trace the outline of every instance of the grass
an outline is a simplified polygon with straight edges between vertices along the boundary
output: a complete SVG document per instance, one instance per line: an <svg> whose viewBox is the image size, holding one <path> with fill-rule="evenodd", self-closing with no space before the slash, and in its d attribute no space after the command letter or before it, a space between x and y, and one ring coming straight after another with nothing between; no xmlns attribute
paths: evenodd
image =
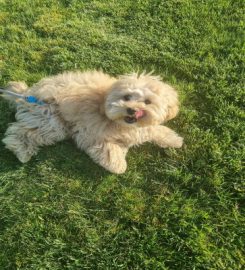
<svg viewBox="0 0 245 270"><path fill-rule="evenodd" d="M0 83L3 87L9 80L26 80L30 85L45 76L67 70L101 69L113 75L126 73L136 70L153 70L178 89L182 105L179 117L167 124L185 137L185 148L178 150L164 150L149 144L131 150L128 156L128 171L120 176L110 174L94 163L69 140L50 147L44 147L36 157L26 164L20 164L13 155L0 144L0 269L46 269L139 269L200 270L209 269L230 270L241 269L244 265L244 209L242 203L244 199L244 189L242 159L244 155L244 114L242 108L244 100L243 80L244 72L244 48L243 44L244 24L244 2L228 0L158 0L92 1L64 0L18 0L8 1L0 0ZM8 108L7 103L0 99L0 140L4 135L8 123L14 121L14 111Z"/></svg>

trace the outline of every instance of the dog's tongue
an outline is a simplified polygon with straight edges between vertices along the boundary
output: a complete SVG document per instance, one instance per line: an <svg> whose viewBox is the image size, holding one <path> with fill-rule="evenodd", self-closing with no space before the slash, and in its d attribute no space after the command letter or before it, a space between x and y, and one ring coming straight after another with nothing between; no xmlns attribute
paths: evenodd
<svg viewBox="0 0 245 270"><path fill-rule="evenodd" d="M135 112L135 118L137 119L141 118L145 115L145 111L143 110L139 110Z"/></svg>

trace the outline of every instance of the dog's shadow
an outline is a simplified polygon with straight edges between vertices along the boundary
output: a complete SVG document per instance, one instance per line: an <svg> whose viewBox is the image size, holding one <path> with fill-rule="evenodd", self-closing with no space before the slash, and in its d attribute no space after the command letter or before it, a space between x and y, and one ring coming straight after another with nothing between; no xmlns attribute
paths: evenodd
<svg viewBox="0 0 245 270"><path fill-rule="evenodd" d="M93 162L93 161L85 152L78 149L74 143L70 140L66 140L55 145L50 147L51 146L44 147L38 154L35 158L36 161L40 160L41 161L47 162L54 168L65 176L78 179L82 177L84 179L96 180L97 179L105 176L110 174L100 166Z"/></svg>
<svg viewBox="0 0 245 270"><path fill-rule="evenodd" d="M95 180L105 176L109 174L109 173L98 165L93 162L84 152L77 149L75 145L71 141L67 140L56 144L51 146L45 146L41 148L37 155L33 157L30 161L24 164L20 163L13 153L3 147L5 146L0 142L0 175L7 174L11 172L17 172L20 170L26 175L32 174L34 178L40 174L42 168L46 168L60 173L64 177L78 179L80 178L85 179L91 179Z"/></svg>

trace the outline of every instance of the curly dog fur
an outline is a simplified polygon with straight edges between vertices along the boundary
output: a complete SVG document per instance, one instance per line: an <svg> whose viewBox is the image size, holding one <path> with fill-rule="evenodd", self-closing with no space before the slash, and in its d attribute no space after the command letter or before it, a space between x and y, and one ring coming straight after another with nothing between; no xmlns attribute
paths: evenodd
<svg viewBox="0 0 245 270"><path fill-rule="evenodd" d="M178 148L182 146L183 139L172 130L160 124L175 117L178 112L179 101L176 91L157 76L153 76L149 74L139 74L135 73L114 78L99 71L89 71L87 72L69 72L46 78L29 88L23 82L13 82L8 85L10 90L34 96L48 104L43 106L28 104L24 102L17 103L16 122L12 123L7 130L3 141L7 148L14 152L18 159L22 162L26 162L38 152L38 148L43 145L51 145L68 137L72 137L79 148L85 151L94 161L113 173L121 173L125 172L127 165L125 157L130 147L150 141L162 147L173 147Z"/></svg>

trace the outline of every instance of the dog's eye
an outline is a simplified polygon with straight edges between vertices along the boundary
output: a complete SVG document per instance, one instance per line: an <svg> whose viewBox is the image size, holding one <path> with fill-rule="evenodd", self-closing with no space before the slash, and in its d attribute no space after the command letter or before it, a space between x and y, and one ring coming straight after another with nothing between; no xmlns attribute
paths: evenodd
<svg viewBox="0 0 245 270"><path fill-rule="evenodd" d="M146 99L145 102L145 104L151 104L151 101L148 99Z"/></svg>
<svg viewBox="0 0 245 270"><path fill-rule="evenodd" d="M128 101L133 97L130 95L126 95L122 98L126 101Z"/></svg>

